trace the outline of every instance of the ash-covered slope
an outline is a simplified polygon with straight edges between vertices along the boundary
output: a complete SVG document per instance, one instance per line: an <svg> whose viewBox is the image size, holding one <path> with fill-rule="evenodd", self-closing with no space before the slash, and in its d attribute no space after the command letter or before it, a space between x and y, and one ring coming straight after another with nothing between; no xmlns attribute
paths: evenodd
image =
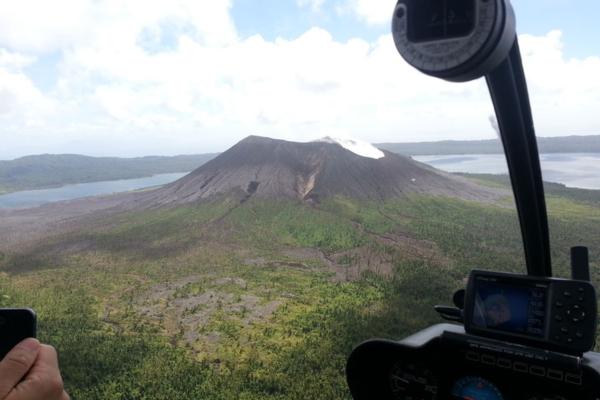
<svg viewBox="0 0 600 400"><path fill-rule="evenodd" d="M147 193L143 202L152 205L182 204L210 198L216 195L233 193L239 195L242 201L250 197L299 199L311 202L318 202L325 198L338 195L362 199L381 200L397 197L410 193L421 193L450 196L474 200L488 200L498 197L497 193L456 176L450 175L403 156L384 151L385 156L378 159L359 156L336 143L326 142L299 143L254 136L250 136L183 178L158 190Z"/></svg>

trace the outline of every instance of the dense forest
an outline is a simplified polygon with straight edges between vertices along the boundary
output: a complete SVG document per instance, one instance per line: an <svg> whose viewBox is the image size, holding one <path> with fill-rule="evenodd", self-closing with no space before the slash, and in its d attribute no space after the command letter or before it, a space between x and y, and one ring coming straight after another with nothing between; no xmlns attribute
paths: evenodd
<svg viewBox="0 0 600 400"><path fill-rule="evenodd" d="M524 272L524 264L516 214L510 195L493 203L478 203L437 196L410 195L390 202L362 202L338 196L313 207L300 202L251 199L244 203L225 197L217 200L172 208L125 213L99 219L74 233L51 236L33 245L3 250L0 261L0 306L32 307L38 312L40 339L58 347L66 386L73 399L349 399L344 376L345 361L353 346L370 337L400 338L439 320L432 305L449 302L453 291L463 286L470 268ZM558 275L567 276L569 246L579 244L591 247L593 279L598 282L600 243L600 209L596 198L570 193L572 189L558 188L548 196L554 267ZM489 186L506 187L505 180L479 176L472 178Z"/></svg>

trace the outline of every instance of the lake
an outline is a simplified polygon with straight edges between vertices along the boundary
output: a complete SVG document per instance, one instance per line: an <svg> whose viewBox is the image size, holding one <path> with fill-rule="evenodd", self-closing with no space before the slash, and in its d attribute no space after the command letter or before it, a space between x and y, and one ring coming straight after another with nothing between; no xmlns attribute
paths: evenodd
<svg viewBox="0 0 600 400"><path fill-rule="evenodd" d="M187 173L168 173L143 178L75 184L57 188L16 192L0 196L0 208L23 208L32 207L51 202L129 191L167 184L183 177ZM580 154L561 153L559 154L541 154L541 160L544 180L564 184L570 187L574 187L590 189L600 189L600 153ZM504 155L496 154L478 155L415 156L414 159L428 164L436 168L450 172L502 174L507 174L507 167Z"/></svg>
<svg viewBox="0 0 600 400"><path fill-rule="evenodd" d="M25 208L37 206L47 203L92 196L104 195L141 189L150 187L163 185L174 181L186 175L188 173L169 173L155 175L150 177L120 180L75 184L65 186L57 188L23 191L0 195L0 208Z"/></svg>
<svg viewBox="0 0 600 400"><path fill-rule="evenodd" d="M600 189L600 153L558 153L554 154L544 154L540 155L543 179L550 182L561 183L569 187L589 189ZM449 172L481 173L494 174L507 174L508 172L505 156L501 154L485 154L481 155L455 155L433 156L415 156L414 159L428 164L436 168Z"/></svg>

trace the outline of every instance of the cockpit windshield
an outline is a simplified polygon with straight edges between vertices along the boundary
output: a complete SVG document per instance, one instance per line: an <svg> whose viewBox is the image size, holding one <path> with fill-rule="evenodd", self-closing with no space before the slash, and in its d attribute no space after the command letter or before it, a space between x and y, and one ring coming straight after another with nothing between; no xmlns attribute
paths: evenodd
<svg viewBox="0 0 600 400"><path fill-rule="evenodd" d="M351 399L344 373L347 356L356 345L371 337L399 339L439 321L434 305L448 303L456 289L463 288L472 269L526 274L522 236L497 119L484 78L461 84L430 78L408 65L396 49L390 28L395 0L194 1L26 0L4 3L0 15L0 308L31 308L36 312L38 339L57 348L65 389L73 399ZM570 247L588 246L593 284L600 283L600 53L597 3L515 0L518 37L529 90L546 193L553 270L556 276L570 277ZM425 24L406 27L409 40L422 44L435 40L474 39L480 1L430 0L406 11ZM478 324L531 333L538 329L523 310L482 289ZM534 295L530 289L521 291L523 305Z"/></svg>

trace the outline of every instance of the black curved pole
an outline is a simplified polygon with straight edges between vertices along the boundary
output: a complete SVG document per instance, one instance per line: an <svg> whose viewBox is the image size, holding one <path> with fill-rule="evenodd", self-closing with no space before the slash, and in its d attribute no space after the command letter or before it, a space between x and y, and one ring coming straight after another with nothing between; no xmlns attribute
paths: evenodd
<svg viewBox="0 0 600 400"><path fill-rule="evenodd" d="M536 276L552 276L548 223L540 163L526 81L517 39L515 41L508 58L489 74L486 79L494 106L500 130L500 134L506 157L519 218L523 241L528 274Z"/></svg>

